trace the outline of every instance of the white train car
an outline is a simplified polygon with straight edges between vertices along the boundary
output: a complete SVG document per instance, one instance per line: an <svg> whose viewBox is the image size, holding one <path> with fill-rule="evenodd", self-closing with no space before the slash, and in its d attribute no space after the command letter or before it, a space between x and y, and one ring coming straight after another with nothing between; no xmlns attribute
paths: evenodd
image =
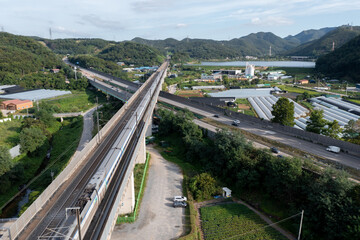
<svg viewBox="0 0 360 240"><path fill-rule="evenodd" d="M104 196L110 182L130 141L136 129L138 123L145 113L150 100L158 85L164 71L159 68L153 84L147 92L138 106L122 132L113 145L111 149L106 156L100 166L87 185L81 196L75 205L80 208L80 214L81 228L82 234L86 232L95 213ZM70 230L67 235L73 239L78 239L78 231L75 229ZM76 219L74 219L73 225L76 226Z"/></svg>

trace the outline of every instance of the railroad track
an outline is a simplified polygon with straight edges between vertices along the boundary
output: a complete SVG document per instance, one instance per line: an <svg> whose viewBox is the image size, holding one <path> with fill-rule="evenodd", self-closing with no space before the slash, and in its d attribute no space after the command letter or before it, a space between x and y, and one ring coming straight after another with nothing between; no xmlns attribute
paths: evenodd
<svg viewBox="0 0 360 240"><path fill-rule="evenodd" d="M108 189L104 197L93 218L93 220L90 224L89 229L83 239L99 239L102 235L105 225L109 217L111 211L115 203L116 198L118 194L120 187L125 179L126 171L130 163L138 141L140 136L140 134L145 126L146 116L148 111L149 105L148 105L142 119L140 120L136 129L137 129L129 143L127 149L124 154L115 174L112 181L108 187Z"/></svg>
<svg viewBox="0 0 360 240"><path fill-rule="evenodd" d="M72 207L74 206L76 201L97 169L119 135L124 129L132 114L140 103L142 98L148 91L156 77L155 75L151 80L152 82L147 85L138 96L130 105L127 111L125 111L123 118L116 125L111 132L108 133L106 137L104 137L98 148L92 152L91 157L81 166L79 168L78 174L69 178L58 191L62 191L62 194L53 197L49 201L48 206L38 213L28 226L18 237L19 240L26 239L41 239L37 237L47 235L51 237L42 238L45 239L51 239L56 229L64 223L65 215L65 208ZM122 165L127 167L128 163ZM128 155L125 159L129 158ZM134 139L132 141L133 144Z"/></svg>

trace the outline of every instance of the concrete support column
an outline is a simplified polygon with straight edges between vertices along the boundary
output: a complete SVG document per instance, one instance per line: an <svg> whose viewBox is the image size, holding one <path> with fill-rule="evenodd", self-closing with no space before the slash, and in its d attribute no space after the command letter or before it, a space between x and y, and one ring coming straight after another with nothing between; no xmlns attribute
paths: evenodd
<svg viewBox="0 0 360 240"><path fill-rule="evenodd" d="M127 185L124 192L122 196L121 204L118 212L119 212L120 215L132 213L134 211L135 203L135 198L134 179L134 175L133 171L132 171L127 183Z"/></svg>
<svg viewBox="0 0 360 240"><path fill-rule="evenodd" d="M147 129L145 135L145 137L152 136L152 126L153 120L152 122L153 118L153 114L151 114L150 119L148 119L146 123L147 123Z"/></svg>
<svg viewBox="0 0 360 240"><path fill-rule="evenodd" d="M141 137L138 144L140 144L139 149L135 162L135 164L144 164L146 161L146 148L145 137Z"/></svg>

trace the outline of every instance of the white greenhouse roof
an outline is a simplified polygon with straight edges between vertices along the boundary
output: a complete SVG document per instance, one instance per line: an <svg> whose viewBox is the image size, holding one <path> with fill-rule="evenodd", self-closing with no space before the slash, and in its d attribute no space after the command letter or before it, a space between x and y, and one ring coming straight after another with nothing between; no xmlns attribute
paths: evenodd
<svg viewBox="0 0 360 240"><path fill-rule="evenodd" d="M34 90L16 93L12 94L0 95L0 98L9 99L32 100L33 101L51 98L63 95L70 94L71 94L71 91L53 90L40 89L38 90Z"/></svg>

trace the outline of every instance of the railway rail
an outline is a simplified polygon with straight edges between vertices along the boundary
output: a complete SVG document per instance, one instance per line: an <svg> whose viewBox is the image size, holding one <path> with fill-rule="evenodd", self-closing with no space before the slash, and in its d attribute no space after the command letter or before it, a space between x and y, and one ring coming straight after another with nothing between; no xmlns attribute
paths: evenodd
<svg viewBox="0 0 360 240"><path fill-rule="evenodd" d="M66 216L65 209L73 207L83 192L89 181L99 167L101 163L113 146L113 144L119 136L124 130L145 95L146 95L153 84L160 76L154 76L148 84L143 88L139 94L129 105L122 118L108 134L99 145L97 149L90 154L90 156L85 163L80 168L77 175L72 177L63 184L61 191L63 193L53 197L49 201L48 206L41 210L22 233L16 239L64 239L71 229L65 224L73 221L73 217L68 218L64 223ZM123 179L123 174L119 174L125 171L129 163L129 160L137 140L136 133L131 139L128 145L130 147L125 151L121 161L121 165L115 175L115 180ZM111 181L109 187L113 187L115 182L117 187L122 181ZM143 127L144 122L142 118L139 122L141 130ZM107 202L112 201L110 200L102 201L103 205ZM161 76L161 71L154 73ZM93 239L92 237L88 239Z"/></svg>

